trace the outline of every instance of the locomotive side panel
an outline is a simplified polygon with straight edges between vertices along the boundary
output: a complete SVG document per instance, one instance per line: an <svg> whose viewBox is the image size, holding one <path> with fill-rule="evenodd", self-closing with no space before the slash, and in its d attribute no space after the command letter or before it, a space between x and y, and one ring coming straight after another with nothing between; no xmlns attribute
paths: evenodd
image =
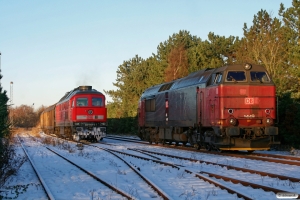
<svg viewBox="0 0 300 200"><path fill-rule="evenodd" d="M214 86L215 87L210 87L206 88L204 98L204 102L203 119L202 123L204 127L208 127L215 126L219 124L220 116L219 108L220 108L220 102L218 91L218 87Z"/></svg>
<svg viewBox="0 0 300 200"><path fill-rule="evenodd" d="M196 112L195 112L197 108L196 101L197 95L196 97L197 91L195 86L193 87L192 87L170 91L169 100L169 120L170 126L179 127L185 127L194 126L197 120L196 119Z"/></svg>
<svg viewBox="0 0 300 200"><path fill-rule="evenodd" d="M157 94L155 97L148 99L145 100L145 126L151 127L158 126L165 126L166 122L166 115L165 98L165 94L163 93L159 93L161 94Z"/></svg>

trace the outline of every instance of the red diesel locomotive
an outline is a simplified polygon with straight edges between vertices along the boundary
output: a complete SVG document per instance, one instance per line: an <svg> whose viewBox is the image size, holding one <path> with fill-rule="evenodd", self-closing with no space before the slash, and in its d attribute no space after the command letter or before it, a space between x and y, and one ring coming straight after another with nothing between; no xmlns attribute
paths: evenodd
<svg viewBox="0 0 300 200"><path fill-rule="evenodd" d="M40 126L43 131L47 134L54 134L60 137L71 138L76 141L83 140L99 141L106 137L107 110L105 106L105 96L100 92L92 88L92 86L80 86L72 90L64 95L59 101L59 102L45 109L40 118Z"/></svg>
<svg viewBox="0 0 300 200"><path fill-rule="evenodd" d="M213 149L220 150L247 150L251 152L255 150L266 150L270 149L270 145L275 143L274 138L278 133L278 128L273 126L276 116L276 97L275 86L264 67L257 65L246 64L244 65L229 65L214 69L205 69L190 74L186 77L166 83L154 86L145 90L140 99L138 109L139 137L151 143L180 142L184 144L189 143L198 149L204 147L209 150Z"/></svg>

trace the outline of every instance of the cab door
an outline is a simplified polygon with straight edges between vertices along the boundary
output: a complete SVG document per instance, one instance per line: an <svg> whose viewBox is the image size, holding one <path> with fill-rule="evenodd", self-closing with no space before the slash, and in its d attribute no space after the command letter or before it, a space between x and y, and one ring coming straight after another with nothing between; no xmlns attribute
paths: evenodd
<svg viewBox="0 0 300 200"><path fill-rule="evenodd" d="M69 104L69 117L70 121L74 121L74 119L75 119L73 115L74 111L75 103L75 98L71 98L73 99L70 99Z"/></svg>
<svg viewBox="0 0 300 200"><path fill-rule="evenodd" d="M145 99L142 99L139 103L138 112L139 126L144 126L145 124Z"/></svg>

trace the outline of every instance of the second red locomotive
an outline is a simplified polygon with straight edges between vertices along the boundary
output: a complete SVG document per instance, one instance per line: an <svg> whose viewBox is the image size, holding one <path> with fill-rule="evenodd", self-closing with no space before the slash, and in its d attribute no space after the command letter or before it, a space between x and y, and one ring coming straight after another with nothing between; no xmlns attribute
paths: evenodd
<svg viewBox="0 0 300 200"><path fill-rule="evenodd" d="M278 128L273 125L276 117L276 96L275 86L264 67L257 65L245 64L247 65L230 65L214 69L206 69L195 72L183 78L148 88L141 96L138 109L139 131L139 135L142 139L147 140L151 143L180 142L184 144L189 143L197 148L203 146L207 149L228 150L246 150L250 151L259 150L267 150L274 141L274 136L278 135Z"/></svg>
<svg viewBox="0 0 300 200"><path fill-rule="evenodd" d="M84 139L84 140L99 141L106 137L107 110L105 106L105 96L100 92L92 88L92 86L80 86L67 93L59 100L59 102L45 109L40 118L40 126L43 131L48 134L54 134L60 137L63 137L73 139L77 141Z"/></svg>

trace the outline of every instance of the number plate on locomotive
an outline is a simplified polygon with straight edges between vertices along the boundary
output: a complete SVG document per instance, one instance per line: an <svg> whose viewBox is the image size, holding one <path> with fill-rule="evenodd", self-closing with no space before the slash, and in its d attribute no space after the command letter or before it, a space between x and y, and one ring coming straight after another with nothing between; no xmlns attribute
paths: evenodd
<svg viewBox="0 0 300 200"><path fill-rule="evenodd" d="M254 98L245 98L245 104L254 104Z"/></svg>

